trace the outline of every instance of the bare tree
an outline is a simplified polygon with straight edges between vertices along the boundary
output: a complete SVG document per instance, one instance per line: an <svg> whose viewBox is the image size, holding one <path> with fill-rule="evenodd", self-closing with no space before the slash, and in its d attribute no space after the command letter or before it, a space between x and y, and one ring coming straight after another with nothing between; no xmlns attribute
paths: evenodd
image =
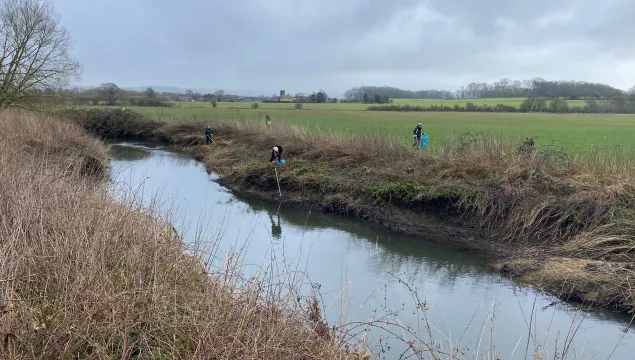
<svg viewBox="0 0 635 360"><path fill-rule="evenodd" d="M156 95L155 91L150 87L148 87L145 92L148 99L154 99Z"/></svg>
<svg viewBox="0 0 635 360"><path fill-rule="evenodd" d="M1 0L0 5L0 80L0 108L5 108L11 106L33 109L42 105L51 99L45 90L60 88L67 85L70 80L79 78L82 69L80 64L71 56L71 39L69 33L60 24L60 17L54 10L52 4L47 0Z"/></svg>
<svg viewBox="0 0 635 360"><path fill-rule="evenodd" d="M635 100L635 86L633 86L628 90L626 91L628 92L626 92L629 97L633 100Z"/></svg>
<svg viewBox="0 0 635 360"><path fill-rule="evenodd" d="M98 90L99 92L107 102L107 105L114 105L116 101L120 96L121 90L116 84L112 83L105 83L101 84Z"/></svg>
<svg viewBox="0 0 635 360"><path fill-rule="evenodd" d="M225 96L225 91L223 90L219 90L215 92L214 93L214 94L218 100L219 101L223 101Z"/></svg>
<svg viewBox="0 0 635 360"><path fill-rule="evenodd" d="M187 89L185 92L185 93L187 96L191 96L193 95L193 91L191 89Z"/></svg>

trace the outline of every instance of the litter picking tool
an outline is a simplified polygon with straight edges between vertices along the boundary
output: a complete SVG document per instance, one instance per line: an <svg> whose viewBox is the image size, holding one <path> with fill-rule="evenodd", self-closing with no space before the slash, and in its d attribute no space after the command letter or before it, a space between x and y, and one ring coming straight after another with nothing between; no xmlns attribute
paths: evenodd
<svg viewBox="0 0 635 360"><path fill-rule="evenodd" d="M213 143L211 144L215 144L215 143L211 136L207 135L207 138Z"/></svg>
<svg viewBox="0 0 635 360"><path fill-rule="evenodd" d="M279 194L280 198L282 196L281 191L279 180L277 172L277 169L274 165L274 169L275 173L278 186L279 190Z"/></svg>

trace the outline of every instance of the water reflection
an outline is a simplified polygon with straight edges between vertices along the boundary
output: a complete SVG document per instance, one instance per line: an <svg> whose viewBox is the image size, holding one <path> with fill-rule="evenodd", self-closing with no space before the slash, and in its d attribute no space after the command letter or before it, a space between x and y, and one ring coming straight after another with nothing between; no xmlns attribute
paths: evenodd
<svg viewBox="0 0 635 360"><path fill-rule="evenodd" d="M278 209L278 210L275 215L270 214L269 212L269 216L271 223L271 233L273 237L277 239L281 239L282 237L282 232L281 221L279 213L280 209L280 205L279 204ZM274 220L274 216L275 216L277 220L275 222Z"/></svg>
<svg viewBox="0 0 635 360"><path fill-rule="evenodd" d="M152 156L151 152L145 149L137 147L124 146L120 145L113 145L110 150L111 156L121 161L136 161L146 159Z"/></svg>
<svg viewBox="0 0 635 360"><path fill-rule="evenodd" d="M142 183L147 197L157 190L173 195L183 209L184 223L194 223L203 218L211 229L222 232L220 253L248 244L242 255L247 264L262 264L274 255L306 269L312 281L320 283L327 316L331 323L338 321L341 303L346 303L351 310L349 320L365 321L379 307L398 307L411 301L411 295L396 278L400 278L416 288L432 310L428 316L439 328L435 330L435 337L450 336L455 342L468 329L461 344L474 349L479 347L479 329L488 319L487 309L496 302L495 346L504 359L524 358L524 350L511 355L519 339L526 339L528 317L533 313L539 323L536 332L544 335L549 328L552 334L567 332L576 317L574 309L566 304L553 305L555 299L535 292L490 272L483 266L483 253L467 249L445 239L432 237L424 239L399 235L358 221L350 221L338 216L311 211L230 192L217 184L201 165L187 156L149 147L136 147L135 151L125 152L113 145L113 154L124 154L113 165L113 172L125 173L131 183ZM580 327L573 347L584 350L581 355L596 354L605 358L623 334L626 317L606 311L592 311ZM630 359L635 345L635 338L629 333L611 359ZM197 225L182 229L176 225L186 240L193 242ZM407 324L417 324L416 315L401 319ZM549 336L551 346L557 336Z"/></svg>

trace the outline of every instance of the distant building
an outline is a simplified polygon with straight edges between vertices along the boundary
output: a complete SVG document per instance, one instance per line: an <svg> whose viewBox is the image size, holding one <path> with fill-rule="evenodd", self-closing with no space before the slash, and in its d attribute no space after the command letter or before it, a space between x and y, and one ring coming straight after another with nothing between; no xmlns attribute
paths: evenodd
<svg viewBox="0 0 635 360"><path fill-rule="evenodd" d="M180 97L180 101L193 101L191 97Z"/></svg>
<svg viewBox="0 0 635 360"><path fill-rule="evenodd" d="M289 95L283 95L279 96L279 101L282 102L293 102L294 98L293 96Z"/></svg>

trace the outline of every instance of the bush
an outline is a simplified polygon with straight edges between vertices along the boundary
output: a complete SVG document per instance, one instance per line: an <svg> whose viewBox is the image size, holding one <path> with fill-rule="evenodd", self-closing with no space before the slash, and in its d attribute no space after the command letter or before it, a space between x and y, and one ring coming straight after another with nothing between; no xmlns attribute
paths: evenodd
<svg viewBox="0 0 635 360"><path fill-rule="evenodd" d="M549 104L549 109L551 112L558 113L568 113L569 111L569 107L567 101L563 99L559 98L555 99L553 99Z"/></svg>
<svg viewBox="0 0 635 360"><path fill-rule="evenodd" d="M74 123L96 135L108 138L135 138L152 136L156 130L160 127L161 123L151 119L146 115L134 111L126 110L126 111L116 108L101 108L97 109L63 110L54 114L60 118Z"/></svg>
<svg viewBox="0 0 635 360"><path fill-rule="evenodd" d="M523 102L520 106L520 110L524 112L544 112L549 110L548 103L547 105L547 100L543 98L529 97L523 101Z"/></svg>
<svg viewBox="0 0 635 360"><path fill-rule="evenodd" d="M259 108L259 104L257 102L253 102L251 105L252 110L253 109L257 109Z"/></svg>
<svg viewBox="0 0 635 360"><path fill-rule="evenodd" d="M300 110L303 108L303 104L301 103L296 103L295 105L295 109Z"/></svg>
<svg viewBox="0 0 635 360"><path fill-rule="evenodd" d="M217 107L217 101L216 99L212 99L211 102L212 107L215 108Z"/></svg>
<svg viewBox="0 0 635 360"><path fill-rule="evenodd" d="M518 109L516 107L502 104L498 104L494 107L494 111L497 112L517 112Z"/></svg>

